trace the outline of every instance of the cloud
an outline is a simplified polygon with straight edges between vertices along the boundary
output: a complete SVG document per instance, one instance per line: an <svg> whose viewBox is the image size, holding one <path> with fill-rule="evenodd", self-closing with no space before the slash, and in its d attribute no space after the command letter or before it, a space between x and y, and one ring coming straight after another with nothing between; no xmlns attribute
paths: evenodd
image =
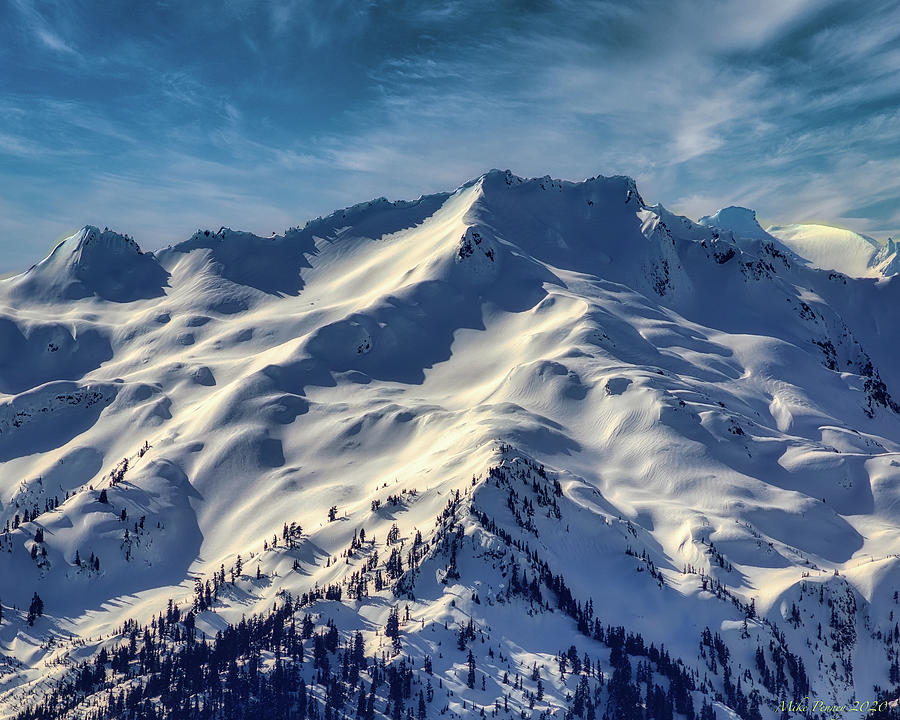
<svg viewBox="0 0 900 720"><path fill-rule="evenodd" d="M45 149L27 139L8 133L0 133L0 154L15 156L22 158L28 158L41 156L47 154Z"/></svg>
<svg viewBox="0 0 900 720"><path fill-rule="evenodd" d="M38 9L28 0L13 0L12 5L18 12L22 21L42 46L57 53L68 55L74 58L80 58L80 54L69 44L63 38L59 33Z"/></svg>
<svg viewBox="0 0 900 720"><path fill-rule="evenodd" d="M57 35L46 27L39 27L34 28L35 34L42 43L47 47L55 51L75 55L79 55L76 51L66 43Z"/></svg>

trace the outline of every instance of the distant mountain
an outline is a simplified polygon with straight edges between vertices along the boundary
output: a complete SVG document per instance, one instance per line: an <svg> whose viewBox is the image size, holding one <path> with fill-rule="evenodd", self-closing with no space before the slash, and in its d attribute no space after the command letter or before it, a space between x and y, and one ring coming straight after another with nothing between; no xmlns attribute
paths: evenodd
<svg viewBox="0 0 900 720"><path fill-rule="evenodd" d="M494 170L452 191L401 203L378 198L268 238L224 228L199 231L184 242L151 255L125 236L87 226L27 272L0 284L0 718L373 718L392 717L783 718L808 701L810 716L832 716L822 706L874 702L884 718L895 714L900 687L900 379L895 248L847 233L760 227L753 210L731 207L696 222L645 202L632 179L619 176L570 182Z"/></svg>
<svg viewBox="0 0 900 720"><path fill-rule="evenodd" d="M878 277L896 274L900 269L896 246L891 237L884 245L870 237L840 228L811 224L796 224L770 227L767 231L777 238L799 256L809 261L812 266L829 270L835 270L855 277Z"/></svg>
<svg viewBox="0 0 900 720"><path fill-rule="evenodd" d="M701 217L698 222L702 225L732 232L736 238L746 238L756 240L770 240L772 236L759 225L755 211L746 208L735 206L729 206L718 211L713 215Z"/></svg>

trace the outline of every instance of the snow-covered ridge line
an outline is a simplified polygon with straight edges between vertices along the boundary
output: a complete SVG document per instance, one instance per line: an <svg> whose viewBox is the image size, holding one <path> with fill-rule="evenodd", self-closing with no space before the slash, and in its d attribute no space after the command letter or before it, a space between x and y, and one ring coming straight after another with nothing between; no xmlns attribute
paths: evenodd
<svg viewBox="0 0 900 720"><path fill-rule="evenodd" d="M731 206L698 220L697 224L732 233L735 239L774 241L782 247L822 269L842 271L852 276L893 275L899 268L895 244L891 237L883 245L871 238L844 230L813 225L774 226L765 231L757 222L755 212L746 208ZM420 208L430 212L453 193L438 193L410 201L403 200L391 201L384 196L335 211L327 216L317 218L267 238L276 241L280 239L307 240L314 237L335 239L348 228L373 215L383 214L392 210L413 211ZM462 185L456 192L477 186L485 192L498 192L506 188L534 189L579 192L595 187L621 185L627 199L634 198L639 206L645 206L633 178L626 176L597 176L580 181L559 180L551 177L522 178L506 170L494 169ZM143 254L132 238L105 229L102 233L94 225L86 227L59 244L41 264L46 263L57 255L73 255L72 264L78 266L86 244L116 254L128 251ZM223 227L218 230L200 229L188 240L174 247L185 252L201 242L212 240L252 243L261 239L251 233ZM660 204L653 210L668 213Z"/></svg>

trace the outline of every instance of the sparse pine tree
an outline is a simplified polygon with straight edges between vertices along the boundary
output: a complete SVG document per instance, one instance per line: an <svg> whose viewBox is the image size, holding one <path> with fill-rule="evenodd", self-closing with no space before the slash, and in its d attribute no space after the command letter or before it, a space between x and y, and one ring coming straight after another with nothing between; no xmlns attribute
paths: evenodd
<svg viewBox="0 0 900 720"><path fill-rule="evenodd" d="M396 637L399 633L399 616L397 608L393 607L390 612L385 628L385 635L392 638Z"/></svg>
<svg viewBox="0 0 900 720"><path fill-rule="evenodd" d="M35 592L29 606L27 617L28 626L33 626L35 619L43 614L43 602L36 591Z"/></svg>

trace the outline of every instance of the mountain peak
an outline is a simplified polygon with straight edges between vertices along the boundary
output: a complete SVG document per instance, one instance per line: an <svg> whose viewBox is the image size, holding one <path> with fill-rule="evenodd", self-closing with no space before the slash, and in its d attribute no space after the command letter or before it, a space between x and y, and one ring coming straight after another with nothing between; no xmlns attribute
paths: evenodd
<svg viewBox="0 0 900 720"><path fill-rule="evenodd" d="M73 266L86 268L98 262L103 262L104 258L117 257L129 257L143 254L138 244L130 237L105 228L101 231L98 227L91 225L85 225L81 230L61 242L54 251L53 255L59 250L70 257Z"/></svg>
<svg viewBox="0 0 900 720"><path fill-rule="evenodd" d="M142 252L138 244L129 236L92 225L85 225L82 229L61 241L48 256L24 273L11 279L11 294L39 301L75 300L92 296L115 302L127 302L159 296L166 282L167 274L158 264L152 254Z"/></svg>
<svg viewBox="0 0 900 720"><path fill-rule="evenodd" d="M878 251L871 262L878 268L883 275L888 276L900 273L900 256L898 256L898 249L897 244L892 237L888 237L886 242Z"/></svg>
<svg viewBox="0 0 900 720"><path fill-rule="evenodd" d="M758 222L755 210L739 206L729 206L719 210L712 215L700 217L698 221L699 224L731 232L737 237L755 240L765 240L770 239L768 235Z"/></svg>
<svg viewBox="0 0 900 720"><path fill-rule="evenodd" d="M462 187L467 187L480 182L483 186L512 186L519 185L526 182L526 179L516 175L508 169L502 170L494 168L480 176L464 184Z"/></svg>
<svg viewBox="0 0 900 720"><path fill-rule="evenodd" d="M493 169L473 180L464 184L462 188L470 187L479 182L485 191L523 186L530 188L545 190L584 189L596 189L601 188L605 190L621 191L626 202L636 201L643 207L645 202L638 192L636 182L632 177L623 175L607 176L599 175L579 181L561 180L548 175L540 177L524 178L517 175L508 170Z"/></svg>

